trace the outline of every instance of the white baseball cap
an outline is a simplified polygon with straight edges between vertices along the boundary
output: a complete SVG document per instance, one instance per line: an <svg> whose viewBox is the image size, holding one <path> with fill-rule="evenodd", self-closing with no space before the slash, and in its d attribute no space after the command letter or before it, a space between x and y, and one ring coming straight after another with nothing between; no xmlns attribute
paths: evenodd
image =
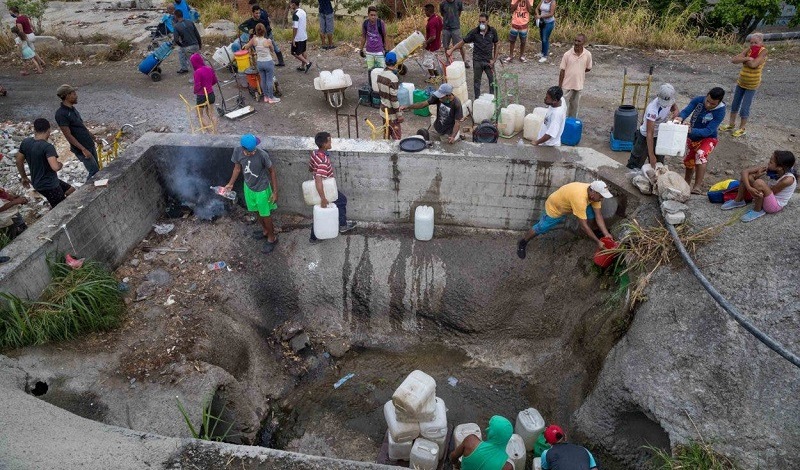
<svg viewBox="0 0 800 470"><path fill-rule="evenodd" d="M675 89L670 83L666 83L661 85L657 94L658 102L658 106L662 108L668 108L672 106L675 102Z"/></svg>
<svg viewBox="0 0 800 470"><path fill-rule="evenodd" d="M613 196L611 192L610 192L606 183L600 180L595 180L590 185L590 189L600 194L605 198L612 198Z"/></svg>

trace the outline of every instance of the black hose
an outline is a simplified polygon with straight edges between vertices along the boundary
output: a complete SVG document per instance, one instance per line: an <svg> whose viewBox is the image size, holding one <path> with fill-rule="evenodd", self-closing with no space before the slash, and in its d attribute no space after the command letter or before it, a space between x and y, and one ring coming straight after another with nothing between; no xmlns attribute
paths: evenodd
<svg viewBox="0 0 800 470"><path fill-rule="evenodd" d="M681 256L689 267L693 274L712 297L728 314L746 330L764 344L771 349L796 366L800 368L800 357L792 353L771 337L760 330L754 325L734 306L727 301L711 284L698 268L686 250L677 233L673 225L669 223L665 223Z"/></svg>

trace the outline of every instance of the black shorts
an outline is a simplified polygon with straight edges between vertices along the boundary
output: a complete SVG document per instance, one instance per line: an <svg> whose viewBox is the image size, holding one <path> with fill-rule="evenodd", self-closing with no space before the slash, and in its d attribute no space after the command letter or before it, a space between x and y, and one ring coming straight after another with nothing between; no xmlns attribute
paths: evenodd
<svg viewBox="0 0 800 470"><path fill-rule="evenodd" d="M293 43L291 50L292 55L300 55L305 53L306 51L307 41L298 41Z"/></svg>
<svg viewBox="0 0 800 470"><path fill-rule="evenodd" d="M63 201L66 197L66 192L72 188L69 184L59 179L59 186L51 189L41 190L36 189L40 194L46 198L53 209L57 204Z"/></svg>
<svg viewBox="0 0 800 470"><path fill-rule="evenodd" d="M204 95L196 95L196 103L197 105L201 105L205 104L206 100L206 96ZM211 105L215 103L215 97L214 93L208 93L208 101Z"/></svg>

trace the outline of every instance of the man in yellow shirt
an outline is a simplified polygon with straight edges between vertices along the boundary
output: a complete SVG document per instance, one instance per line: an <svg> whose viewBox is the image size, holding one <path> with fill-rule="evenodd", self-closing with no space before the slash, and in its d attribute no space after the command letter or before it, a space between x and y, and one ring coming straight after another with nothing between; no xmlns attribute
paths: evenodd
<svg viewBox="0 0 800 470"><path fill-rule="evenodd" d="M579 224L584 233L596 242L599 247L606 248L590 226L589 220L594 220L604 237L612 238L607 229L600 209L602 199L613 197L606 183L600 180L589 183L575 182L564 185L549 196L545 203L545 210L538 221L517 244L517 255L523 260L526 256L526 248L529 241L536 236L546 233L565 220L568 213L578 217Z"/></svg>

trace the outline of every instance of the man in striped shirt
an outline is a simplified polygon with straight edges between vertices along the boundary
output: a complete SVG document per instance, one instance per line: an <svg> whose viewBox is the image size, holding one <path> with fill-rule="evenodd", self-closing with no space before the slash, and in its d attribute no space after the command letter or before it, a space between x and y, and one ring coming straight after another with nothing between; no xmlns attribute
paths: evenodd
<svg viewBox="0 0 800 470"><path fill-rule="evenodd" d="M401 125L403 118L398 98L399 80L397 74L397 55L393 52L388 52L385 56L385 61L386 67L379 75L377 79L378 86L378 90L381 100L381 106L380 110L382 119L387 110L390 128L390 137L396 140L401 139Z"/></svg>
<svg viewBox="0 0 800 470"><path fill-rule="evenodd" d="M327 199L324 191L323 182L325 178L334 178L334 170L328 152L332 146L330 133L326 132L320 132L315 135L315 143L319 149L312 151L309 163L309 171L313 174L315 185L321 200L321 207L326 208L330 202ZM344 233L349 231L356 227L356 222L348 222L346 218L346 213L347 197L339 190L337 198L334 202L338 209L339 213L339 233ZM313 243L319 241L314 234L313 221L312 222L310 241Z"/></svg>

